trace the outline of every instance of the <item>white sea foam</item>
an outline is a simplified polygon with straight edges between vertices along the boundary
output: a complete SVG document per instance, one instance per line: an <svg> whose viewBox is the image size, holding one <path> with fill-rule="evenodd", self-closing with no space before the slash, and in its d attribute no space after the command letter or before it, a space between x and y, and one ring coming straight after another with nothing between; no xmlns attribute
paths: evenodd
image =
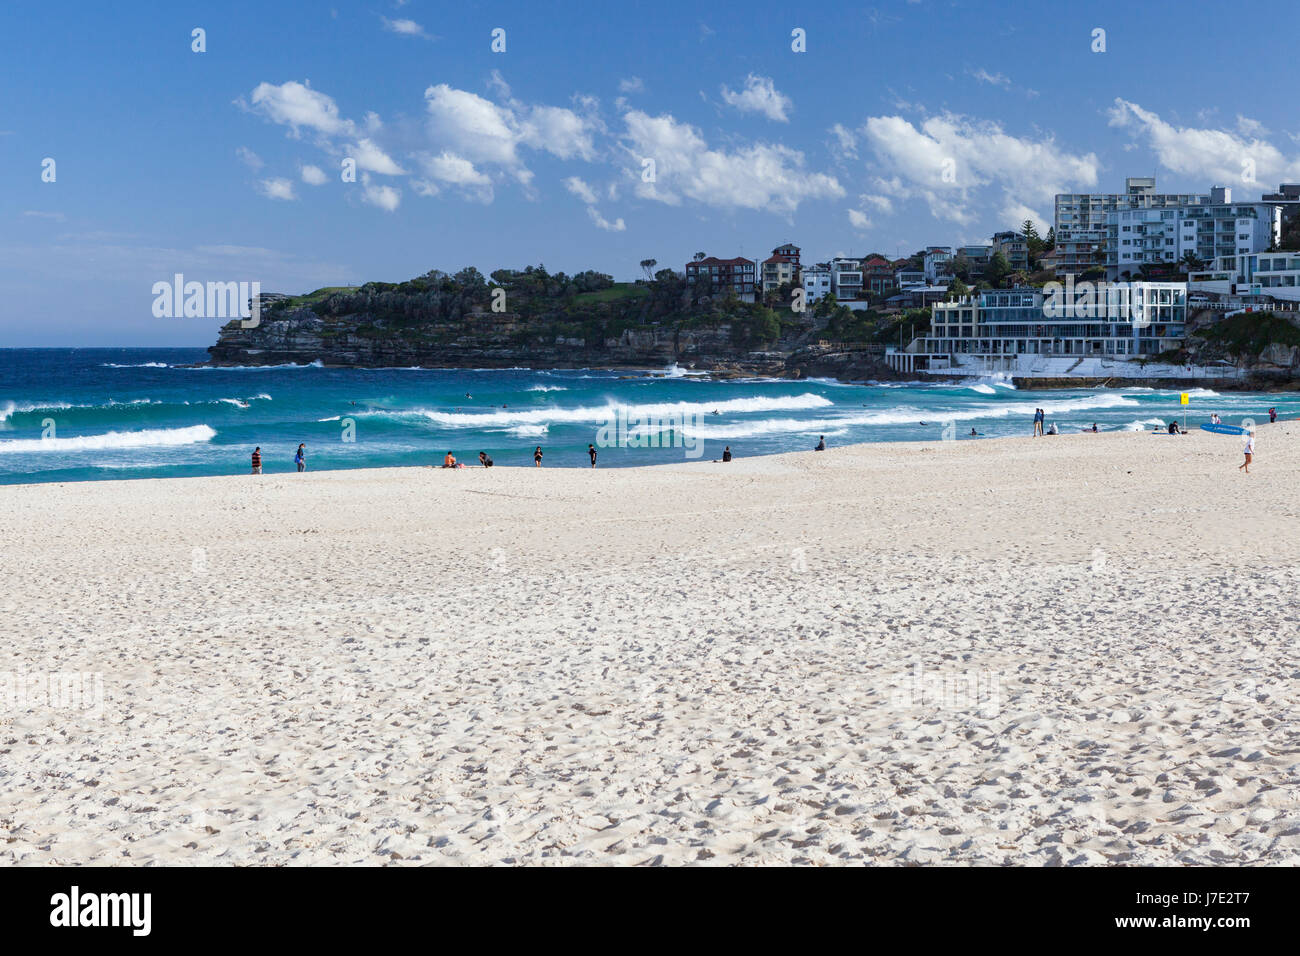
<svg viewBox="0 0 1300 956"><path fill-rule="evenodd" d="M461 428L509 429L525 425L600 422L610 419L622 407L629 417L644 418L682 417L707 415L716 410L720 415L746 414L770 411L802 410L832 406L832 402L818 394L806 393L796 396L756 397L725 400L710 403L688 402L624 405L612 402L604 406L584 406L571 408L521 409L505 409L486 412L447 412L424 409L382 412L363 412L362 415L389 415L399 417L422 417L442 427Z"/></svg>
<svg viewBox="0 0 1300 956"><path fill-rule="evenodd" d="M106 363L102 363L100 367L113 368L167 368L171 367L167 363L157 362L145 362L147 363L128 364Z"/></svg>
<svg viewBox="0 0 1300 956"><path fill-rule="evenodd" d="M54 452L184 445L210 441L216 434L215 430L205 424L180 428L153 429L131 432L111 432L95 435L0 441L0 453Z"/></svg>
<svg viewBox="0 0 1300 956"><path fill-rule="evenodd" d="M540 425L521 425L509 429L509 433L518 437L531 438L545 436L549 430L548 425L542 424Z"/></svg>
<svg viewBox="0 0 1300 956"><path fill-rule="evenodd" d="M527 389L527 391L534 392L549 392L564 391L568 390L567 387L561 386L535 385Z"/></svg>

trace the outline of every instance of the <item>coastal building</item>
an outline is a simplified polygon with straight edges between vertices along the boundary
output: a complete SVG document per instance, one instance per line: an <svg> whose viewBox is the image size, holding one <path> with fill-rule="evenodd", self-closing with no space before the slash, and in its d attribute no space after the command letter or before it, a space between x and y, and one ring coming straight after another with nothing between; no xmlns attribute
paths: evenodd
<svg viewBox="0 0 1300 956"><path fill-rule="evenodd" d="M691 285L694 295L724 294L730 291L743 301L754 302L757 279L756 262L743 257L724 259L710 256L700 260L688 262L685 267L686 282Z"/></svg>
<svg viewBox="0 0 1300 956"><path fill-rule="evenodd" d="M928 284L938 284L941 276L950 276L953 257L952 248L947 246L931 246L926 249L923 259L923 273Z"/></svg>
<svg viewBox="0 0 1300 956"><path fill-rule="evenodd" d="M1270 203L1232 202L1230 190L1218 186L1211 192L1217 203L1162 209L1140 209L1118 210L1107 215L1108 235L1105 250L1107 279L1112 281L1139 273L1143 266L1176 265L1189 252L1206 263L1222 257L1261 252L1275 246L1280 241L1282 206Z"/></svg>
<svg viewBox="0 0 1300 956"><path fill-rule="evenodd" d="M1054 230L1055 241L1062 254L1057 274L1077 274L1092 268L1105 265L1104 252L1108 234L1108 216L1117 211L1139 209L1153 209L1160 210L1207 204L1213 201L1209 194L1156 194L1156 177L1128 177L1124 193L1098 194L1064 193L1055 195Z"/></svg>
<svg viewBox="0 0 1300 956"><path fill-rule="evenodd" d="M1207 269L1190 273L1188 277L1189 292L1194 293L1257 297L1292 303L1300 302L1300 251L1275 251L1223 256L1215 259Z"/></svg>
<svg viewBox="0 0 1300 956"><path fill-rule="evenodd" d="M910 287L926 285L925 271L905 265L894 272L895 286L902 291Z"/></svg>
<svg viewBox="0 0 1300 956"><path fill-rule="evenodd" d="M933 303L930 332L914 341L908 352L926 357L918 367L932 369L965 368L980 372L1023 369L1027 364L1023 358L1054 357L1117 359L1154 356L1178 347L1185 336L1187 284L1142 282L1116 284L1070 283L1051 295L1037 287L989 290L954 301Z"/></svg>
<svg viewBox="0 0 1300 956"><path fill-rule="evenodd" d="M1007 261L1012 270L1028 271L1029 267L1028 244L1026 238L1022 234L1012 231L1004 231L995 234L992 238L993 254L1001 253Z"/></svg>
<svg viewBox="0 0 1300 956"><path fill-rule="evenodd" d="M800 248L791 243L786 243L775 248L769 258L763 261L761 277L762 291L766 293L775 291L783 284L797 282L800 269Z"/></svg>
<svg viewBox="0 0 1300 956"><path fill-rule="evenodd" d="M845 302L859 299L863 296L864 276L862 260L848 257L836 257L831 260L830 267L832 278L832 287L838 301Z"/></svg>
<svg viewBox="0 0 1300 956"><path fill-rule="evenodd" d="M1276 192L1261 195L1261 201L1275 204L1280 206L1282 210L1282 216L1284 223L1300 213L1300 184L1281 183Z"/></svg>
<svg viewBox="0 0 1300 956"><path fill-rule="evenodd" d="M829 265L819 264L802 270L802 282L805 294L805 304L810 305L814 304L832 291L832 274Z"/></svg>
<svg viewBox="0 0 1300 956"><path fill-rule="evenodd" d="M865 292L880 295L895 287L894 270L893 264L881 256L875 255L864 260L862 265L863 277L863 287Z"/></svg>
<svg viewBox="0 0 1300 956"><path fill-rule="evenodd" d="M964 269L970 281L977 281L984 276L993 252L993 246L989 244L976 244L958 247L954 256L953 267L954 271Z"/></svg>

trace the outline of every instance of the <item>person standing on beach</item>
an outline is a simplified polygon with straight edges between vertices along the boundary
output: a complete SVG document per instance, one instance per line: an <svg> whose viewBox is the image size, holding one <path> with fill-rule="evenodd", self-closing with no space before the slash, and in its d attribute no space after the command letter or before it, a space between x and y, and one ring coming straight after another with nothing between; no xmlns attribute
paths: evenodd
<svg viewBox="0 0 1300 956"><path fill-rule="evenodd" d="M535 467L540 467L543 456L543 452L541 446L536 446L534 454Z"/></svg>
<svg viewBox="0 0 1300 956"><path fill-rule="evenodd" d="M1249 465L1252 463L1254 451L1254 430L1250 429L1247 433L1246 441L1243 449L1245 462L1239 466L1239 470L1244 470L1246 474L1249 474Z"/></svg>
<svg viewBox="0 0 1300 956"><path fill-rule="evenodd" d="M305 470L305 443L300 443L297 450L294 460L297 467L297 471L301 473Z"/></svg>
<svg viewBox="0 0 1300 956"><path fill-rule="evenodd" d="M1270 407L1268 411L1270 423L1275 423L1277 419L1277 412L1275 407Z"/></svg>
<svg viewBox="0 0 1300 956"><path fill-rule="evenodd" d="M1038 437L1043 435L1044 431L1043 427L1045 418L1045 414L1044 410L1036 407L1034 417L1034 437Z"/></svg>
<svg viewBox="0 0 1300 956"><path fill-rule="evenodd" d="M258 475L262 474L262 464L260 450L260 446L257 446L253 452L251 458L252 470L252 474Z"/></svg>
<svg viewBox="0 0 1300 956"><path fill-rule="evenodd" d="M594 446L595 445L589 443L588 450L592 469L596 468L597 455L597 451Z"/></svg>

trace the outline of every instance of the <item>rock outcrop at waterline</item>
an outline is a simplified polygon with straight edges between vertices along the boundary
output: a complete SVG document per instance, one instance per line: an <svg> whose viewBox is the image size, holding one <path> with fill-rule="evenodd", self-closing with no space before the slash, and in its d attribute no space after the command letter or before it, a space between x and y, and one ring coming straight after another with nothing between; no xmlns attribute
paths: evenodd
<svg viewBox="0 0 1300 956"><path fill-rule="evenodd" d="M736 344L730 323L687 329L665 326L621 329L617 335L593 334L524 322L517 314L472 313L463 319L391 328L367 314L323 318L307 307L265 315L257 328L244 328L234 321L222 329L217 343L208 349L211 366L321 363L326 366L355 367L396 367L485 368L540 367L645 368L677 364L721 372L781 374L788 351L756 351Z"/></svg>

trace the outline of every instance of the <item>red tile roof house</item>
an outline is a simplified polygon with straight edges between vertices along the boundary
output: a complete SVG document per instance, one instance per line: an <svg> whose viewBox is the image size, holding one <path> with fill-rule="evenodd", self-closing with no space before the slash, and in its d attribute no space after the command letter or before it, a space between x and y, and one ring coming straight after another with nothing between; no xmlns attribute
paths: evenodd
<svg viewBox="0 0 1300 956"><path fill-rule="evenodd" d="M787 243L775 248L772 255L762 263L762 289L764 293L776 290L782 284L786 282L795 283L799 281L801 268L800 263L800 248L791 243Z"/></svg>

